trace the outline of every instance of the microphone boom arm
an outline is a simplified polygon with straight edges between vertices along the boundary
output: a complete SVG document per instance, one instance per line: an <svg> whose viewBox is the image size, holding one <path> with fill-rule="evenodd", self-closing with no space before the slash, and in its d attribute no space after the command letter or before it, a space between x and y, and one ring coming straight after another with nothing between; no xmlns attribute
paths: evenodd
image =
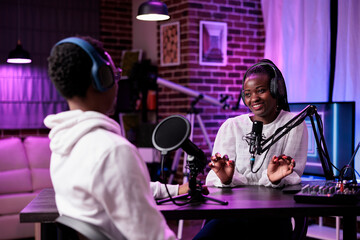
<svg viewBox="0 0 360 240"><path fill-rule="evenodd" d="M306 117L310 118L313 131L315 138L320 159L326 179L329 180L334 180L334 176L333 171L331 165L332 165L330 159L322 130L321 119L317 112L317 108L313 105L308 105L298 114L290 120L283 126L277 129L274 134L265 140L261 142L261 150L258 149L258 154L261 154L266 151L281 138L291 130L300 124L304 121ZM317 125L320 135L320 140L317 133L314 120L313 115L315 115ZM270 139L272 141L269 143Z"/></svg>

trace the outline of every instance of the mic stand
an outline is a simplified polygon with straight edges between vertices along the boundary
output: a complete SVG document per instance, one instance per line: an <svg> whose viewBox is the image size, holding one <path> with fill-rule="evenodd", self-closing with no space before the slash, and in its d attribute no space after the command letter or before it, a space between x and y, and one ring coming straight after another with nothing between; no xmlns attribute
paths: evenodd
<svg viewBox="0 0 360 240"><path fill-rule="evenodd" d="M317 111L316 107L312 105L309 105L305 108L298 114L290 120L283 126L276 130L274 134L265 140L261 144L261 149L257 149L257 153L260 154L267 150L275 143L292 129L299 125L304 121L306 117L309 117L311 121L312 127L316 142L318 148L317 148L322 166L324 171L325 178L328 180L333 180L335 179L331 165L331 163L322 129L321 119ZM315 116L320 136L320 140L317 133L313 116L314 114ZM280 135L276 137L279 133ZM271 139L272 141L268 143Z"/></svg>
<svg viewBox="0 0 360 240"><path fill-rule="evenodd" d="M186 117L190 122L191 127L191 131L189 139L193 141L193 133L195 117L199 124L200 128L208 146L209 152L212 153L212 144L208 135L206 131L205 126L199 113L199 111L195 106L202 98L203 100L203 96L204 95L200 94L191 102L191 107ZM172 183L175 174L180 160L182 150L178 149L175 153L175 155L172 164L170 175L168 181L168 183ZM184 177L184 182L188 181L186 180L187 173L184 167L183 169ZM186 153L184 153L184 159L186 159Z"/></svg>
<svg viewBox="0 0 360 240"><path fill-rule="evenodd" d="M199 169L188 162L189 170L190 168L189 181L189 191L188 193L177 196L164 199L158 200L155 202L159 205L170 201L181 200L187 200L185 203L176 205L184 205L190 203L203 203L207 200L212 201L218 203L222 205L227 205L228 203L227 201L223 201L203 195L202 192L202 184L200 183L198 187L197 180L196 180L199 173ZM188 157L190 158L194 158L193 156L189 155ZM198 161L195 159L190 162Z"/></svg>

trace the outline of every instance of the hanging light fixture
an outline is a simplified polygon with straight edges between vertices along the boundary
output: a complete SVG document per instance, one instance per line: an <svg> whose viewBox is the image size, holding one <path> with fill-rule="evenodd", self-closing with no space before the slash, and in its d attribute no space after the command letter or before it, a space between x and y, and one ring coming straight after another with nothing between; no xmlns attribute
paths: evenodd
<svg viewBox="0 0 360 240"><path fill-rule="evenodd" d="M17 2L17 35L18 39L17 43L16 48L9 53L7 61L9 63L20 64L24 64L31 63L32 61L30 57L30 53L23 49L23 48L21 44L20 37L20 19L19 8L20 8L19 4L19 0Z"/></svg>
<svg viewBox="0 0 360 240"><path fill-rule="evenodd" d="M171 17L168 14L168 10L166 4L164 3L159 0L149 0L146 2L142 3L138 9L138 14L136 18L139 20L148 21L160 21L167 20Z"/></svg>
<svg viewBox="0 0 360 240"><path fill-rule="evenodd" d="M32 61L30 57L30 53L23 49L23 48L19 39L17 43L16 48L9 53L7 61L8 63L23 64L31 63Z"/></svg>

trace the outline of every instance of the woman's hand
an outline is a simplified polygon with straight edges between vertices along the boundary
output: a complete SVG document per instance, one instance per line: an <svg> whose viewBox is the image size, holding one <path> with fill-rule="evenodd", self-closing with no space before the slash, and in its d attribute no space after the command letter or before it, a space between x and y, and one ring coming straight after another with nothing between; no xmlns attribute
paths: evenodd
<svg viewBox="0 0 360 240"><path fill-rule="evenodd" d="M216 153L215 156L211 156L211 162L209 163L209 167L215 172L221 181L222 183L227 185L231 183L235 168L235 166L234 161L230 160L229 159L227 155L224 155L222 158L220 153Z"/></svg>
<svg viewBox="0 0 360 240"><path fill-rule="evenodd" d="M295 160L290 157L283 154L279 156L278 157L274 156L273 157L269 163L267 171L267 174L270 181L274 184L278 184L281 180L283 178L287 176L293 172L293 168L295 167Z"/></svg>

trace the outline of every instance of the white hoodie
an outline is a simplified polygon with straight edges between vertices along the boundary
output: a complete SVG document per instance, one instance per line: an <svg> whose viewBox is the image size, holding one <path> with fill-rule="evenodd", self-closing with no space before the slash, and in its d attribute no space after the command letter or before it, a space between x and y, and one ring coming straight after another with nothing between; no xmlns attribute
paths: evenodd
<svg viewBox="0 0 360 240"><path fill-rule="evenodd" d="M175 239L174 233L169 229L163 216L157 209L149 184L150 180L148 171L136 148L120 135L120 127L115 121L100 113L89 111L73 110L45 117L44 124L51 129L49 136L51 140L50 146L52 153L50 168L51 177L56 195L56 203L60 214L76 218L100 226L115 239L120 239L124 236L128 239Z"/></svg>

